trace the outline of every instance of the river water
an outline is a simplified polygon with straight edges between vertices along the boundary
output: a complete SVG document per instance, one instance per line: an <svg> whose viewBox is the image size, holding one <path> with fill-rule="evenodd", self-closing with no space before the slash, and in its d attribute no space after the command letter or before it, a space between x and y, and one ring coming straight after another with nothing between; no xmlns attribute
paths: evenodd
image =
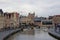
<svg viewBox="0 0 60 40"><path fill-rule="evenodd" d="M34 32L32 31L33 32L29 31L21 32L17 33L14 35L13 35L9 38L6 40L57 40L55 38L51 37L48 33L48 32L43 31L39 29L36 29Z"/></svg>

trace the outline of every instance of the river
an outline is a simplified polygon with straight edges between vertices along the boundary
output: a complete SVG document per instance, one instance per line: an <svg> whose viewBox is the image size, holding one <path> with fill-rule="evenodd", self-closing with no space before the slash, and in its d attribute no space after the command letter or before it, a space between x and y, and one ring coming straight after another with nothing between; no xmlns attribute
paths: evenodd
<svg viewBox="0 0 60 40"><path fill-rule="evenodd" d="M42 31L44 30L37 29L35 30L33 31L35 32L31 31L33 32L29 31L19 32L13 35L6 40L58 40L54 38L49 35L48 32Z"/></svg>

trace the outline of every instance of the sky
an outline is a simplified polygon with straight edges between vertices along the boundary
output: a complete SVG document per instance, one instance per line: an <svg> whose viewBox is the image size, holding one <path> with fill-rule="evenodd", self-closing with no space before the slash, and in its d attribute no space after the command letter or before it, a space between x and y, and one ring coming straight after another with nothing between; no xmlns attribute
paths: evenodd
<svg viewBox="0 0 60 40"><path fill-rule="evenodd" d="M54 15L60 15L60 0L0 0L0 9L3 9L4 12L17 12L21 14L19 15L28 15L29 12L33 13L34 11L36 15L37 16L41 16L46 17Z"/></svg>

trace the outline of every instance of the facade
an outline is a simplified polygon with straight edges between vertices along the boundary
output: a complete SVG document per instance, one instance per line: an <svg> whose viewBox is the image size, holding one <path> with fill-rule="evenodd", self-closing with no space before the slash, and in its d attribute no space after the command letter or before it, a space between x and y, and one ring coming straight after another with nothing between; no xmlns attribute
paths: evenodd
<svg viewBox="0 0 60 40"><path fill-rule="evenodd" d="M43 17L35 17L34 21L34 25L38 25L36 26L42 27L42 20L45 20L47 18Z"/></svg>
<svg viewBox="0 0 60 40"><path fill-rule="evenodd" d="M0 9L0 30L4 28L4 15L2 9Z"/></svg>
<svg viewBox="0 0 60 40"><path fill-rule="evenodd" d="M54 27L55 31L59 33L60 31L60 15L54 15L53 19Z"/></svg>
<svg viewBox="0 0 60 40"><path fill-rule="evenodd" d="M52 20L44 17L35 17L34 22L36 24L33 24L41 27L52 27L53 25L53 24Z"/></svg>
<svg viewBox="0 0 60 40"><path fill-rule="evenodd" d="M28 19L30 20L30 24L34 24L35 12L31 14L30 12L28 15Z"/></svg>
<svg viewBox="0 0 60 40"><path fill-rule="evenodd" d="M60 15L54 15L53 18L53 23L56 24L60 23Z"/></svg>
<svg viewBox="0 0 60 40"><path fill-rule="evenodd" d="M10 13L6 12L5 14L4 12L4 22L5 28L12 28L19 27L19 13L15 12Z"/></svg>
<svg viewBox="0 0 60 40"><path fill-rule="evenodd" d="M34 19L34 25L39 26L41 26L41 19L37 17Z"/></svg>
<svg viewBox="0 0 60 40"><path fill-rule="evenodd" d="M35 14L30 14L29 12L28 16L20 16L20 23L23 23L30 24L34 23L34 18Z"/></svg>
<svg viewBox="0 0 60 40"><path fill-rule="evenodd" d="M46 19L47 20L42 20L42 27L53 27L53 23L52 20Z"/></svg>
<svg viewBox="0 0 60 40"><path fill-rule="evenodd" d="M48 32L49 34L50 35L55 38L59 40L60 40L60 15L54 15L52 19L54 26L53 24L53 28L50 28ZM53 29L53 30L52 31L52 29Z"/></svg>
<svg viewBox="0 0 60 40"><path fill-rule="evenodd" d="M26 23L28 23L28 18L25 16L20 16L20 22L21 24Z"/></svg>
<svg viewBox="0 0 60 40"><path fill-rule="evenodd" d="M14 27L19 27L19 13L15 12L13 12L14 16L12 18L14 22L13 21Z"/></svg>

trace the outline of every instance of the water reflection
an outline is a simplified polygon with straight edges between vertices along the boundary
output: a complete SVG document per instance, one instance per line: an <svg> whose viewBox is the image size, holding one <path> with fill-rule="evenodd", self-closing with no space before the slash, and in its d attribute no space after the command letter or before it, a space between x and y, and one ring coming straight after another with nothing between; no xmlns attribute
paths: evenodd
<svg viewBox="0 0 60 40"><path fill-rule="evenodd" d="M49 36L47 32L41 31L43 30L37 29L39 30L35 30L33 34L33 30L32 33L30 33L31 31L20 32L16 34L9 38L7 39L10 40L57 40L53 38L54 37Z"/></svg>

